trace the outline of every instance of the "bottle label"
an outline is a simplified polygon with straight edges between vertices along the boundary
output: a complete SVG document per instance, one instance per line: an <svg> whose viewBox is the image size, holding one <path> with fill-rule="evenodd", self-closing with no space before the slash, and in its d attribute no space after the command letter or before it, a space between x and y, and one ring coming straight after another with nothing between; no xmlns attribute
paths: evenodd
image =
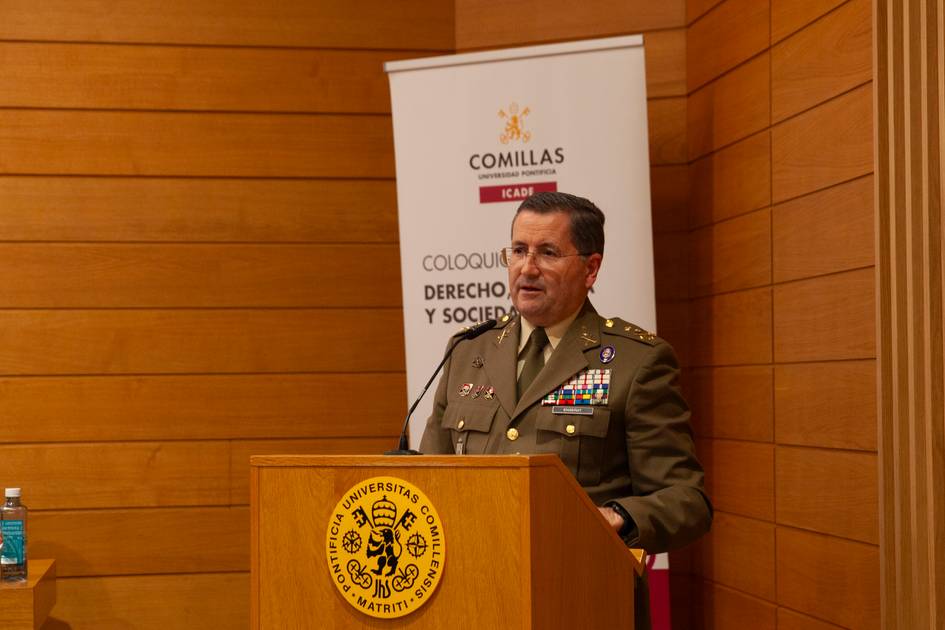
<svg viewBox="0 0 945 630"><path fill-rule="evenodd" d="M25 562L24 528L22 520L2 520L0 523L0 563L7 565L12 564L20 565Z"/></svg>

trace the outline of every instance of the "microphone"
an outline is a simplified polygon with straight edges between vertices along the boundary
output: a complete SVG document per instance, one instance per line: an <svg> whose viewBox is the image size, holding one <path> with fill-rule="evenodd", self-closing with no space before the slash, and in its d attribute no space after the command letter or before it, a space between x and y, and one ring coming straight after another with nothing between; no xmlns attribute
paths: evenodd
<svg viewBox="0 0 945 630"><path fill-rule="evenodd" d="M398 447L396 450L384 452L385 455L420 455L420 452L409 448L407 433L410 417L434 380L453 351L462 341L474 339L495 327L498 322L494 319L490 319L470 327L460 334L449 348L419 395L409 409L403 424Z"/></svg>

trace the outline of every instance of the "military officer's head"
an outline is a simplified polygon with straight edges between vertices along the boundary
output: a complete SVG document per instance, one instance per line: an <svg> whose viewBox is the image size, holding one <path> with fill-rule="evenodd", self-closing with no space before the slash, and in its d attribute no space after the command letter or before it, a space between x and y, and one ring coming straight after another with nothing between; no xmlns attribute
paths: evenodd
<svg viewBox="0 0 945 630"><path fill-rule="evenodd" d="M576 312L585 301L588 291L594 285L601 264L604 246L604 215L591 201L570 194L549 192L535 194L525 200L518 209L512 224L511 246L502 252L508 268L510 292L513 304L521 315L535 326L545 327L554 325Z"/></svg>

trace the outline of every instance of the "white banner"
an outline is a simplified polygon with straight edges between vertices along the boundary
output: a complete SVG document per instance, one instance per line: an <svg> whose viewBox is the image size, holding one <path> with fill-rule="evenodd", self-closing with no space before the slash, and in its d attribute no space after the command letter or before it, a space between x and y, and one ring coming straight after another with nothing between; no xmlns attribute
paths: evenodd
<svg viewBox="0 0 945 630"><path fill-rule="evenodd" d="M555 190L588 198L606 213L604 264L591 299L601 315L625 318L655 331L655 314L643 38L632 36L588 41L386 63L391 89L395 147L404 310L408 400L412 402L442 356L448 338L460 328L511 311L506 271L500 262L498 250L510 244L510 225L519 202L533 192ZM433 402L430 394L411 420L411 444L417 446Z"/></svg>

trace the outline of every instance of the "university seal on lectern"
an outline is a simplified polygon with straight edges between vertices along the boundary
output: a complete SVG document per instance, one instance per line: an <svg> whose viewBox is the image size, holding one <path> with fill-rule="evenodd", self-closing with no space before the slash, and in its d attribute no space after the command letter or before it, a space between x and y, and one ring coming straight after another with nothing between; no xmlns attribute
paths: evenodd
<svg viewBox="0 0 945 630"><path fill-rule="evenodd" d="M404 480L392 477L374 477L357 483L345 493L332 512L326 535L326 556L332 580L344 600L363 613L378 618L394 618L406 615L428 602L442 578L445 556L445 541L442 523L432 503L418 488Z"/></svg>

